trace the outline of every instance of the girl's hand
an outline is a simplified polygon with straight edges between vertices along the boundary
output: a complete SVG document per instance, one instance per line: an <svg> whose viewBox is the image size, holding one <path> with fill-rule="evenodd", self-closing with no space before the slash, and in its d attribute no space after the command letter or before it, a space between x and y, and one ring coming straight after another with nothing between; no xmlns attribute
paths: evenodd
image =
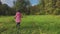
<svg viewBox="0 0 60 34"><path fill-rule="evenodd" d="M14 16L14 19L16 19L16 16Z"/></svg>

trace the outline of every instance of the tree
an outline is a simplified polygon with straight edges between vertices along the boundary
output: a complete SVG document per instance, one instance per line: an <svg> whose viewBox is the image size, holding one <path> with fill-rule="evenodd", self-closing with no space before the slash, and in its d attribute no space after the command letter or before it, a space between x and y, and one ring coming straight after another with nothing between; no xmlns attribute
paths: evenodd
<svg viewBox="0 0 60 34"><path fill-rule="evenodd" d="M0 1L0 16L1 14L2 9L1 11L2 8L2 4L1 0Z"/></svg>
<svg viewBox="0 0 60 34"><path fill-rule="evenodd" d="M29 8L30 10L30 4L29 0L17 0L15 3L15 9L18 10L22 11L24 13L30 14Z"/></svg>
<svg viewBox="0 0 60 34"><path fill-rule="evenodd" d="M0 1L0 5L2 5L2 4L1 0Z"/></svg>
<svg viewBox="0 0 60 34"><path fill-rule="evenodd" d="M40 8L40 10L42 13L49 14L55 14L55 15L60 13L59 10L60 12L60 0L40 0L43 2L39 3L40 5L41 10ZM43 11L43 8L45 9ZM45 11L46 12L42 12L44 11ZM40 1L39 0L39 2L40 2ZM42 7L42 6L43 6L43 7Z"/></svg>

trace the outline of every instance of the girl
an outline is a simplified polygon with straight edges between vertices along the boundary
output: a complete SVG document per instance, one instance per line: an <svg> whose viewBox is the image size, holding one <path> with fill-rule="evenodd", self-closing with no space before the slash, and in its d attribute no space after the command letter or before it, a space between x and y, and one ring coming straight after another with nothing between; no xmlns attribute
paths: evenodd
<svg viewBox="0 0 60 34"><path fill-rule="evenodd" d="M20 10L19 10L16 12L15 19L18 29L20 27L21 19L21 15L22 17Z"/></svg>

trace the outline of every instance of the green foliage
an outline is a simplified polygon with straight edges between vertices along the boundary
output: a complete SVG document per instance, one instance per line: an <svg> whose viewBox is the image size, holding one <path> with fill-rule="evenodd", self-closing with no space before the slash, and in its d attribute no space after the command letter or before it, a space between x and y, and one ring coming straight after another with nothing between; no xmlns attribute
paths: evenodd
<svg viewBox="0 0 60 34"><path fill-rule="evenodd" d="M60 3L59 5L60 1L58 0L42 0L38 1L41 3L39 3L40 7L40 11L43 13L48 14L52 14L56 15L57 13L57 16L60 12L59 13L60 9Z"/></svg>
<svg viewBox="0 0 60 34"><path fill-rule="evenodd" d="M30 1L28 0L17 0L15 3L15 9L18 10L19 10L24 13L30 14Z"/></svg>
<svg viewBox="0 0 60 34"><path fill-rule="evenodd" d="M15 13L14 9L10 7L6 4L0 4L0 15L14 15Z"/></svg>
<svg viewBox="0 0 60 34"><path fill-rule="evenodd" d="M29 0L18 0L14 1L14 6L12 7L10 7L6 4L2 4L0 1L0 15L15 15L16 11L19 10L23 13L29 15L50 15L48 14L55 15L60 15L60 0L37 0L40 2L36 5L32 6Z"/></svg>

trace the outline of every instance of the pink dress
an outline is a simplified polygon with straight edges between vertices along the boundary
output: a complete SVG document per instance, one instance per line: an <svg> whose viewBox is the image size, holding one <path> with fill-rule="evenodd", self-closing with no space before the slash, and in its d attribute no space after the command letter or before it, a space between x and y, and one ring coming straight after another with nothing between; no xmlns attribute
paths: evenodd
<svg viewBox="0 0 60 34"><path fill-rule="evenodd" d="M16 20L15 19L16 23L22 22L21 21L21 13L19 12L17 12L15 16Z"/></svg>

